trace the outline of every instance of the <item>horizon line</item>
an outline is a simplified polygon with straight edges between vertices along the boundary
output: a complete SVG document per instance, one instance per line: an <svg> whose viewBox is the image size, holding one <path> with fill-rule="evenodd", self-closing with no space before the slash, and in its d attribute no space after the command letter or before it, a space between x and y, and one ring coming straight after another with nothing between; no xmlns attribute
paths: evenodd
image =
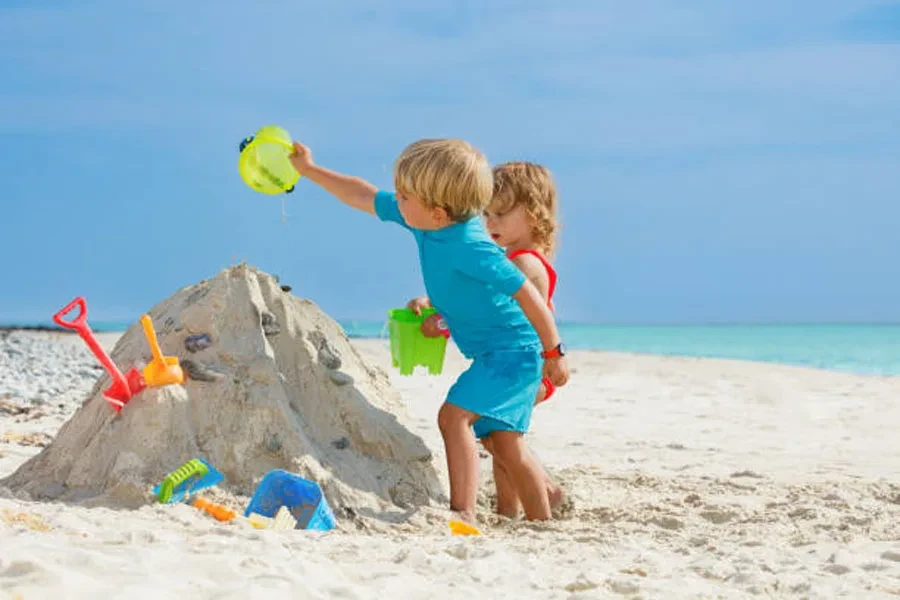
<svg viewBox="0 0 900 600"><path fill-rule="evenodd" d="M694 321L672 322L590 322L575 320L561 320L556 323L561 327L653 328L694 327L781 327L816 326L830 327L875 326L893 327L900 326L900 321ZM0 331L40 331L69 333L74 331L57 325L51 321L45 322L19 322L0 323ZM92 330L99 333L124 332L138 322L136 321L99 320L90 325ZM333 319L345 329L349 324L352 328L355 324L372 325L386 324L387 320L347 318Z"/></svg>

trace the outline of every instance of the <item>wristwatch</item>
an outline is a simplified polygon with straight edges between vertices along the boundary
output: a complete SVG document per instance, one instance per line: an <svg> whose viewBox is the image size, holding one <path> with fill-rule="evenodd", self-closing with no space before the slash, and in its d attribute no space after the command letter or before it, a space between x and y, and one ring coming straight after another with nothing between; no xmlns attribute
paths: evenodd
<svg viewBox="0 0 900 600"><path fill-rule="evenodd" d="M545 359L561 357L566 355L566 349L565 344L561 343L552 349L541 353L541 357Z"/></svg>

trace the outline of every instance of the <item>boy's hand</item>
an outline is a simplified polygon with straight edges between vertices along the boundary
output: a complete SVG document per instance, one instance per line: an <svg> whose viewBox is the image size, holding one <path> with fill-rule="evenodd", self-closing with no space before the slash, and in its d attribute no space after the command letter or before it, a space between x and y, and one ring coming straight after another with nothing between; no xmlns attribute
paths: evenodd
<svg viewBox="0 0 900 600"><path fill-rule="evenodd" d="M446 325L443 323L443 319L440 314L434 313L436 314L429 315L423 322L421 328L422 333L427 337L437 337L447 335Z"/></svg>
<svg viewBox="0 0 900 600"><path fill-rule="evenodd" d="M422 309L427 308L431 308L432 306L428 298L424 296L418 297L412 299L407 303L406 308L413 310L416 315L421 315Z"/></svg>
<svg viewBox="0 0 900 600"><path fill-rule="evenodd" d="M565 356L556 356L545 360L543 368L543 375L549 379L554 386L561 387L565 385L569 378L569 368Z"/></svg>
<svg viewBox="0 0 900 600"><path fill-rule="evenodd" d="M308 169L314 164L312 152L307 146L299 142L293 142L294 150L289 157L294 168L299 174L303 175L304 171Z"/></svg>

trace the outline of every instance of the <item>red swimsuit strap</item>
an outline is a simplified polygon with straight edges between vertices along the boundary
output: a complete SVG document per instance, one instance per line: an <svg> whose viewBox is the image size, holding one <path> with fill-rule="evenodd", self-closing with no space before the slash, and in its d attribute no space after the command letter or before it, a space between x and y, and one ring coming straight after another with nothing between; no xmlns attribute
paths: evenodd
<svg viewBox="0 0 900 600"><path fill-rule="evenodd" d="M548 294L548 305L552 308L553 307L552 300L557 281L557 273L551 264L541 252L531 249L525 249L511 252L507 255L510 260L525 254L530 254L538 258L544 266L547 272L549 281Z"/></svg>

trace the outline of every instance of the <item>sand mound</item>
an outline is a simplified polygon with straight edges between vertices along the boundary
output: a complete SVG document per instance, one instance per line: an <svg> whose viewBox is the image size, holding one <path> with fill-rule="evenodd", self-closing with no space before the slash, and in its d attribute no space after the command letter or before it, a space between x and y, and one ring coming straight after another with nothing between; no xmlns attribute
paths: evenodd
<svg viewBox="0 0 900 600"><path fill-rule="evenodd" d="M167 473L194 457L204 457L225 475L224 491L241 496L250 495L259 479L271 469L283 468L320 483L336 514L380 514L385 511L446 501L435 459L423 440L408 429L405 410L383 371L366 363L336 323L312 303L282 292L274 277L242 264L222 271L213 279L180 290L150 311L164 355L178 356L188 377L184 384L145 389L117 416L100 393L111 383L105 374L96 384L88 400L61 429L53 442L0 484L34 498L134 508L154 500L149 491ZM122 371L150 360L150 351L138 322L123 335L110 355Z"/></svg>

